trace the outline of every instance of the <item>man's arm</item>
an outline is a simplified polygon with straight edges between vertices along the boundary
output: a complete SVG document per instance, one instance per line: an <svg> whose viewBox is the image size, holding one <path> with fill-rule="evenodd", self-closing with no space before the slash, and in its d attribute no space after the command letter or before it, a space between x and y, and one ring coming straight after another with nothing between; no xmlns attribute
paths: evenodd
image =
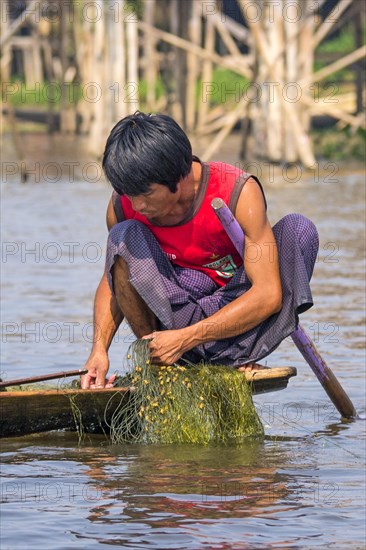
<svg viewBox="0 0 366 550"><path fill-rule="evenodd" d="M109 368L108 350L115 334L123 319L123 315L114 296L113 296L109 286L106 273L104 273L97 289L94 304L94 329L93 346L88 360L85 365L89 372L82 379L82 387L85 388L105 386L105 377ZM106 218L108 230L110 230L117 222L112 203L110 200L107 210Z"/></svg>
<svg viewBox="0 0 366 550"><path fill-rule="evenodd" d="M242 295L206 319L183 329L172 331L165 331L157 333L151 344L152 357L161 362L170 364L178 360L183 353L203 343L233 337L246 332L256 326L281 309L282 305L282 292L279 271L277 247L266 213L263 195L256 181L251 177L246 183L240 195L235 215L245 234L244 266L247 275L252 284L251 288Z"/></svg>

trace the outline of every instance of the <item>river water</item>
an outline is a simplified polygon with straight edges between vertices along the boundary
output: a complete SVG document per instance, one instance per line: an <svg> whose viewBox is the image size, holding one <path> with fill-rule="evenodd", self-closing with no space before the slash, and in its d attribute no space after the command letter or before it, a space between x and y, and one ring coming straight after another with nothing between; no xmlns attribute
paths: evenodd
<svg viewBox="0 0 366 550"><path fill-rule="evenodd" d="M269 366L294 365L299 371L286 390L255 397L255 402L267 432L264 441L234 446L111 446L103 436L89 436L79 445L76 434L60 432L1 440L1 550L33 549L106 548L112 545L124 548L191 549L314 548L365 548L365 420L342 421L309 368L291 342L286 340L266 361ZM15 163L2 166L2 377L7 379L82 367L91 347L92 302L96 286L102 273L106 236L104 217L110 189L77 142L40 138L27 140L28 166L34 172L27 184L21 186ZM271 170L264 166L250 167L251 171L261 169L272 224L289 212L301 212L316 222L320 235L320 251L312 282L315 305L301 320L352 399L360 416L365 418L364 233L365 201L363 171L322 161L313 172ZM111 350L112 371L121 370L122 358L132 338L127 326L123 325ZM236 162L229 144L220 159Z"/></svg>

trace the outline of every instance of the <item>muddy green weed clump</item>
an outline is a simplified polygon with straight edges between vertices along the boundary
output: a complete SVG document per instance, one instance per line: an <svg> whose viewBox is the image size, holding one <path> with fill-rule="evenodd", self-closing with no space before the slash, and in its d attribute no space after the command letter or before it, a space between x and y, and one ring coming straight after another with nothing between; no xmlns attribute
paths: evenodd
<svg viewBox="0 0 366 550"><path fill-rule="evenodd" d="M132 442L155 443L185 443L206 444L210 442L242 442L245 438L263 436L263 428L253 403L250 387L242 373L226 367L202 364L195 366L156 366L150 364L147 340L138 340L132 347L128 356L130 373L120 380L120 385L129 385L134 388L131 394L131 399L121 405L113 414L110 424L112 443Z"/></svg>

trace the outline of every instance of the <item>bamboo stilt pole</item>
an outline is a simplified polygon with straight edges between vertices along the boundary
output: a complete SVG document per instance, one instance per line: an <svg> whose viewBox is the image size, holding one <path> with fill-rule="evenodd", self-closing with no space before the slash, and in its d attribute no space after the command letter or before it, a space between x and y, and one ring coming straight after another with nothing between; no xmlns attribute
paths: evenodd
<svg viewBox="0 0 366 550"><path fill-rule="evenodd" d="M293 82L297 82L298 76L298 65L300 61L299 56L297 35L299 34L299 24L297 20L292 21L288 18L284 18L285 41L286 47L286 72L285 81L288 83ZM284 125L284 157L286 162L294 163L297 159L297 154L296 147L293 140L290 124L286 117L283 117ZM303 123L303 119L297 105L295 105L302 123ZM291 3L294 5L292 0L285 0L285 5L289 6ZM301 9L300 3L296 2L295 6ZM306 54L311 54L308 50Z"/></svg>
<svg viewBox="0 0 366 550"><path fill-rule="evenodd" d="M363 71L362 67L358 64L355 69L355 85L357 101L356 112L360 114L363 110L363 98L364 78ZM361 13L360 12L353 17L353 23L355 35L355 44L357 48L362 47L363 37Z"/></svg>
<svg viewBox="0 0 366 550"><path fill-rule="evenodd" d="M34 29L33 34L32 60L33 64L34 78L33 76L35 82L43 82L43 74L42 65L41 52L39 36L37 30L38 29Z"/></svg>
<svg viewBox="0 0 366 550"><path fill-rule="evenodd" d="M248 65L248 55L243 55L236 44L226 26L222 21L220 17L216 17L214 20L214 24L220 36L230 55L230 61L235 61L238 66L243 66L244 70Z"/></svg>
<svg viewBox="0 0 366 550"><path fill-rule="evenodd" d="M90 84L95 81L95 73L93 67L93 25L90 17L87 18L82 16L83 12L83 8L86 4L86 0L81 0L83 2L77 12L73 26L75 47L78 69L84 97L87 94ZM77 103L77 113L81 120L79 129L81 134L86 134L90 131L93 112L91 106L84 98Z"/></svg>
<svg viewBox="0 0 366 550"><path fill-rule="evenodd" d="M302 102L309 105L311 114L314 115L326 114L338 119L356 128L366 128L366 123L364 119L364 114L360 113L359 115L355 116L347 112L343 109L330 104L318 103L314 104L311 99L309 100L302 98Z"/></svg>
<svg viewBox="0 0 366 550"><path fill-rule="evenodd" d="M67 89L65 79L66 72L68 68L68 58L67 54L69 42L68 37L68 20L69 14L68 12L69 4L63 4L63 0L59 0L58 4L60 16L60 50L61 72L61 95L60 118L61 122L60 127L61 134L67 133L68 129L67 118L68 105L67 104Z"/></svg>
<svg viewBox="0 0 366 550"><path fill-rule="evenodd" d="M227 68L247 78L251 78L251 70L248 64L248 68L238 67L237 63L229 59L223 58L218 54L209 52L199 46L192 44L188 41L165 31L159 30L139 20L138 27L146 33L151 33L164 41L184 50L191 52L203 59L209 60L219 65Z"/></svg>
<svg viewBox="0 0 366 550"><path fill-rule="evenodd" d="M366 44L353 52L343 57L335 62L320 70L312 74L310 78L300 80L299 84L302 86L322 80L326 78L330 75L365 57L366 55Z"/></svg>
<svg viewBox="0 0 366 550"><path fill-rule="evenodd" d="M130 90L127 95L127 110L129 114L133 114L139 108L138 91L139 84L138 71L138 32L136 20L127 20L126 23L127 57L127 83Z"/></svg>
<svg viewBox="0 0 366 550"><path fill-rule="evenodd" d="M14 110L11 100L8 99L6 105L9 124L14 147L17 159L20 165L20 177L21 183L25 183L27 180L25 157L25 151L24 146L18 131ZM12 59L11 48L7 40L4 44L2 54L0 67L1 69L1 80L3 84L10 82L10 64ZM1 32L3 36L9 35L10 27L7 17L1 17L0 26L1 24ZM0 105L0 127L3 131L3 89L2 89ZM3 0L3 8L7 14L8 12L8 0Z"/></svg>
<svg viewBox="0 0 366 550"><path fill-rule="evenodd" d="M212 61L210 60L205 60L203 64L202 75L202 81L201 90L198 107L198 125L199 127L205 124L209 108L209 101L207 95L204 91L206 88L206 84L212 83L213 70ZM215 28L213 23L210 18L206 20L205 41L205 50L211 54L214 52L215 40Z"/></svg>
<svg viewBox="0 0 366 550"><path fill-rule="evenodd" d="M181 117L182 125L184 129L187 129L187 96L188 52L181 48L178 48L177 53L177 63L176 67L178 72L176 83L176 95L178 100L174 105L174 107L178 112ZM190 43L188 33L188 26L194 0L186 0L182 2L178 0L178 35L183 39Z"/></svg>
<svg viewBox="0 0 366 550"><path fill-rule="evenodd" d="M232 112L230 112L223 115L215 120L210 124L207 124L203 126L198 127L196 130L196 134L201 136L210 134L218 131L230 121L232 116Z"/></svg>
<svg viewBox="0 0 366 550"><path fill-rule="evenodd" d="M93 82L97 86L96 90L101 96L92 102L93 118L89 135L89 150L96 156L100 156L103 145L105 130L106 106L105 67L106 69L106 40L105 17L103 6L103 0L96 0L92 6L97 9L93 20L95 18L92 56L93 60L92 67L94 78L88 82ZM96 15L98 12L103 15L99 18Z"/></svg>
<svg viewBox="0 0 366 550"><path fill-rule="evenodd" d="M126 38L125 19L124 15L125 11L125 0L111 0L112 6L117 5L118 15L117 21L113 25L113 34L110 41L111 62L112 72L116 94L113 103L114 107L113 112L113 124L128 114L127 105L125 101L126 85Z"/></svg>
<svg viewBox="0 0 366 550"><path fill-rule="evenodd" d="M283 100L282 102L286 115L289 119L293 132L294 139L297 146L297 153L304 166L310 167L315 164L315 158L312 151L309 138L307 134L302 127L298 116L294 109L293 104ZM269 47L268 42L257 21L248 19L248 25L252 31L256 46L267 68L270 79L274 82L278 81L273 66L271 57L269 54ZM249 5L249 0L243 0L240 6L242 10L248 9Z"/></svg>
<svg viewBox="0 0 366 550"><path fill-rule="evenodd" d="M8 42L4 42L4 46L2 43L1 52L0 64L1 76L1 80L3 84L8 83L10 75L10 64L12 60L12 50L10 45ZM8 18L5 14L9 13L8 6L8 0L3 0L2 7L2 11L5 12L0 19L1 31L2 36L6 36L9 32L9 28L10 26ZM0 117L2 117L2 109L0 112Z"/></svg>
<svg viewBox="0 0 366 550"><path fill-rule="evenodd" d="M224 107L221 105L215 105L217 106L211 108L211 110L207 112L207 114L205 122L206 123L201 126L197 126L196 130L195 130L198 135L201 131L202 130L204 134L205 132L205 128L210 126L210 124L220 119L223 119L228 114ZM222 124L218 127L221 128Z"/></svg>
<svg viewBox="0 0 366 550"><path fill-rule="evenodd" d="M113 6L118 8L118 4L111 4L109 7L107 2L106 8L111 7L112 9L105 9L105 31L106 35L104 56L105 60L105 69L104 88L103 92L106 96L104 99L105 113L105 118L104 124L106 135L116 121L116 106L120 100L119 93L119 85L113 72L115 59L115 48L117 29L119 25L119 19L115 20L112 12ZM119 63L123 63L121 59Z"/></svg>
<svg viewBox="0 0 366 550"><path fill-rule="evenodd" d="M283 26L282 7L280 3L272 0L273 1L268 3L266 11L272 8L273 22L269 22L266 34L268 38L270 53L272 60L272 67L276 77L273 83L273 89L269 91L270 95L269 101L267 105L268 109L268 113L266 122L267 140L267 156L272 161L279 162L284 156L284 145L283 140L284 134L283 121L282 96L284 77L284 69L283 56L278 53L284 49L283 42ZM265 13L265 20L269 21L269 13Z"/></svg>
<svg viewBox="0 0 366 550"><path fill-rule="evenodd" d="M215 137L208 147L204 152L202 156L202 160L209 161L213 156L222 144L227 137L231 132L237 122L243 117L244 117L248 108L248 102L241 102L238 106L230 115L226 123Z"/></svg>
<svg viewBox="0 0 366 550"><path fill-rule="evenodd" d="M196 119L196 86L199 75L198 57L193 52L187 52L187 80L186 103L186 127L187 131L192 131L195 125ZM201 34L202 30L201 19L201 3L194 0L191 5L191 13L188 26L188 37L192 43L200 47L201 43Z"/></svg>
<svg viewBox="0 0 366 550"><path fill-rule="evenodd" d="M170 78L170 74L169 74L166 82L168 90L168 108L169 112L177 121L183 127L184 120L182 104L181 98L182 92L180 86L181 86L182 74L184 67L184 61L182 58L182 53L176 45L172 45L171 50L173 54L173 66L171 72L173 78ZM170 0L169 5L169 29L173 36L178 36L180 28L179 23L179 0ZM167 70L164 74L168 74Z"/></svg>
<svg viewBox="0 0 366 550"><path fill-rule="evenodd" d="M220 104L221 105L217 105L211 109L208 113L206 118L206 122L208 123L215 120L216 119L225 114L225 110L223 106Z"/></svg>
<svg viewBox="0 0 366 550"><path fill-rule="evenodd" d="M206 9L213 7L203 4L202 14L207 20L216 25L217 21L220 24L224 25L225 29L227 29L231 35L244 44L247 44L249 38L250 38L248 30L242 25L230 17L226 13L225 15L216 8L214 13L211 9Z"/></svg>
<svg viewBox="0 0 366 550"><path fill-rule="evenodd" d="M47 40L47 35L43 35L41 42L44 58L44 65L46 81L51 82L53 78L52 49L49 40ZM54 106L54 102L51 97L47 97L47 119L48 133L51 134L53 130L53 125L52 123Z"/></svg>
<svg viewBox="0 0 366 550"><path fill-rule="evenodd" d="M38 10L38 15L36 19L39 20L39 15L42 5L46 0L33 0L16 20L12 22L4 33L0 41L0 50L8 43L12 36L16 34L20 28L26 24L32 17L34 17ZM3 8L3 12L1 15L2 19L7 19L8 16L5 7L5 1L1 2Z"/></svg>
<svg viewBox="0 0 366 550"><path fill-rule="evenodd" d="M268 143L267 145L268 135L266 125L266 121L268 112L269 96L268 87L261 85L263 83L269 80L266 64L260 62L260 55L255 41L252 35L252 50L255 52L256 64L258 68L258 84L260 87L261 93L252 114L253 142L254 155L260 157L265 157L266 152L268 149Z"/></svg>
<svg viewBox="0 0 366 550"><path fill-rule="evenodd" d="M219 34L229 53L233 56L241 57L241 53L225 24L224 24L219 16L214 19L214 24Z"/></svg>
<svg viewBox="0 0 366 550"><path fill-rule="evenodd" d="M246 160L249 156L249 148L248 146L251 127L252 123L252 119L255 118L255 111L253 115L254 100L254 96L249 98L246 116L242 121L242 132L240 154L240 160ZM256 60L254 68L252 85L257 85L259 71L258 60Z"/></svg>
<svg viewBox="0 0 366 550"><path fill-rule="evenodd" d="M348 7L352 2L352 0L340 0L336 5L328 16L324 20L318 28L313 36L312 44L314 49L325 37L330 31L337 22L342 14Z"/></svg>
<svg viewBox="0 0 366 550"><path fill-rule="evenodd" d="M157 63L155 50L156 48L156 39L148 34L146 34L144 44L144 72L147 89L146 102L148 111L153 111L156 103L156 96L155 89L157 77L156 63ZM156 2L155 0L149 0L144 3L144 22L152 26L154 25Z"/></svg>
<svg viewBox="0 0 366 550"><path fill-rule="evenodd" d="M300 34L298 44L298 73L296 79L297 82L302 77L306 79L311 77L313 71L314 59L314 50L312 46L312 41L314 25L314 18L312 12L312 6L307 2L304 7L303 17L300 23ZM309 132L310 128L311 120L309 109L302 109L300 112L300 120L305 131ZM302 97L306 97L310 99L310 91L309 87L301 88Z"/></svg>

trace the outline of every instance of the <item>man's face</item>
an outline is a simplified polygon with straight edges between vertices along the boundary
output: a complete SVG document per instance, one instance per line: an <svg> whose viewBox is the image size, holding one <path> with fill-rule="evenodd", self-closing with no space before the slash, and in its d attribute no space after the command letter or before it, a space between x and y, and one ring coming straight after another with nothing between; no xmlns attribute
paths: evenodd
<svg viewBox="0 0 366 550"><path fill-rule="evenodd" d="M135 196L127 196L131 202L133 209L142 215L148 218L153 218L165 216L171 213L173 209L180 197L180 184L178 183L176 192L172 193L166 186L159 184L151 184L148 192Z"/></svg>

